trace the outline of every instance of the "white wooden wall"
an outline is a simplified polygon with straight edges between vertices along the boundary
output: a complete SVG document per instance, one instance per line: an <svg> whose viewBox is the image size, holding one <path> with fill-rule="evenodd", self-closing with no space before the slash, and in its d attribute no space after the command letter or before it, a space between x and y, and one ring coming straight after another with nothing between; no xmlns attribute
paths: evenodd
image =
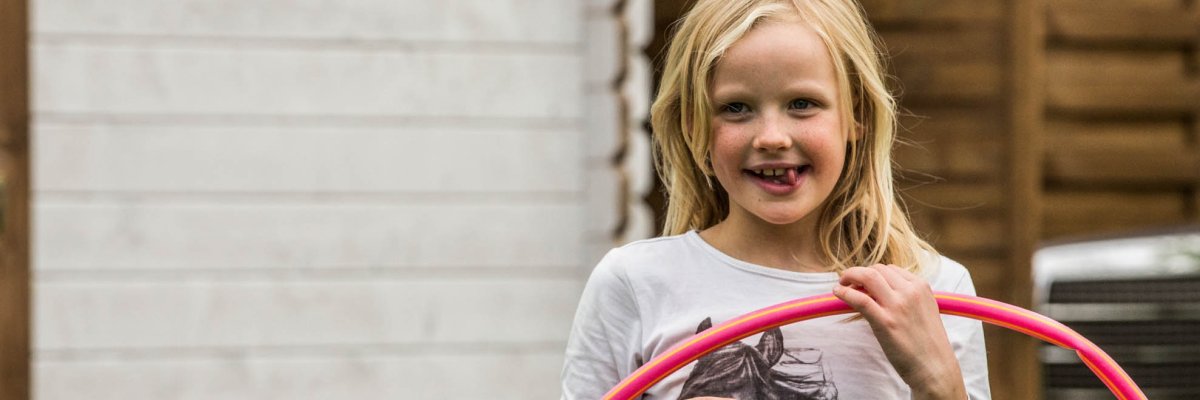
<svg viewBox="0 0 1200 400"><path fill-rule="evenodd" d="M34 392L37 399L368 399L373 398L516 399L557 397L563 345L585 275L599 254L615 242L648 235L646 210L632 200L649 186L645 142L612 139L620 126L637 122L616 122L622 92L643 103L648 73L616 81L630 37L612 35L621 21L612 1L516 0L258 0L42 0L32 2L34 233ZM649 24L649 1L632 1L636 22Z"/></svg>

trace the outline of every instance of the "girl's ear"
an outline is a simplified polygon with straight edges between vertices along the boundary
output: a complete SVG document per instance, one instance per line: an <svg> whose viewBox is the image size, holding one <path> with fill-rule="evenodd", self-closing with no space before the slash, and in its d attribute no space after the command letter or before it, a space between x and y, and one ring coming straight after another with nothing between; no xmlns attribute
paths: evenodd
<svg viewBox="0 0 1200 400"><path fill-rule="evenodd" d="M780 359L785 351L784 344L784 340L780 328L774 328L767 331L761 336L760 341L756 347L755 347L766 360L768 365L772 366L779 362Z"/></svg>

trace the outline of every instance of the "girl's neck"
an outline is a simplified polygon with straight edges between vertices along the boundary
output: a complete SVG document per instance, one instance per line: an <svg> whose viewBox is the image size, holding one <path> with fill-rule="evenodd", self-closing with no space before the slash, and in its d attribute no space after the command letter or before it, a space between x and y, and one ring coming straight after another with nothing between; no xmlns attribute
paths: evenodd
<svg viewBox="0 0 1200 400"><path fill-rule="evenodd" d="M830 272L830 268L820 261L814 215L790 225L776 225L752 217L748 218L732 213L725 220L701 232L700 236L713 247L734 258L755 264L778 269L800 272Z"/></svg>

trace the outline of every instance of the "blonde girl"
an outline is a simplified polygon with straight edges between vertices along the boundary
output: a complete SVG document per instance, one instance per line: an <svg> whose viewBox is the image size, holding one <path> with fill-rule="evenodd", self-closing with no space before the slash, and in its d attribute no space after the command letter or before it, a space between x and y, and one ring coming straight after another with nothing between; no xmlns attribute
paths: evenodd
<svg viewBox="0 0 1200 400"><path fill-rule="evenodd" d="M662 82L651 111L658 171L668 190L669 203L663 237L635 242L610 251L593 272L584 291L568 343L562 382L565 399L595 399L642 364L690 335L745 312L782 301L831 291L864 317L853 321L829 317L775 329L715 351L657 384L645 398L828 399L990 399L981 324L975 320L939 316L931 290L975 294L971 278L963 266L940 255L915 233L894 195L890 153L896 130L895 101L886 88L877 41L858 4L850 0L700 0L678 25L668 52Z"/></svg>

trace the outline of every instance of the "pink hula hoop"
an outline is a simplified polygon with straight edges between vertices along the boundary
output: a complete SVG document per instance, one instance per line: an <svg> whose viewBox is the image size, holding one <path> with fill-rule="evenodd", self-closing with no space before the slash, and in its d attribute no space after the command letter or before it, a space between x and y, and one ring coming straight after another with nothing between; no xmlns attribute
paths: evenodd
<svg viewBox="0 0 1200 400"><path fill-rule="evenodd" d="M643 365L603 396L607 400L633 400L668 375L706 354L733 342L763 331L792 323L815 318L852 312L852 308L830 293L782 303L743 315L699 333ZM1059 322L1025 309L985 298L950 293L934 292L941 313L971 318L1020 332L1068 349L1075 350L1083 361L1119 400L1146 400L1141 390L1115 361L1093 343Z"/></svg>

